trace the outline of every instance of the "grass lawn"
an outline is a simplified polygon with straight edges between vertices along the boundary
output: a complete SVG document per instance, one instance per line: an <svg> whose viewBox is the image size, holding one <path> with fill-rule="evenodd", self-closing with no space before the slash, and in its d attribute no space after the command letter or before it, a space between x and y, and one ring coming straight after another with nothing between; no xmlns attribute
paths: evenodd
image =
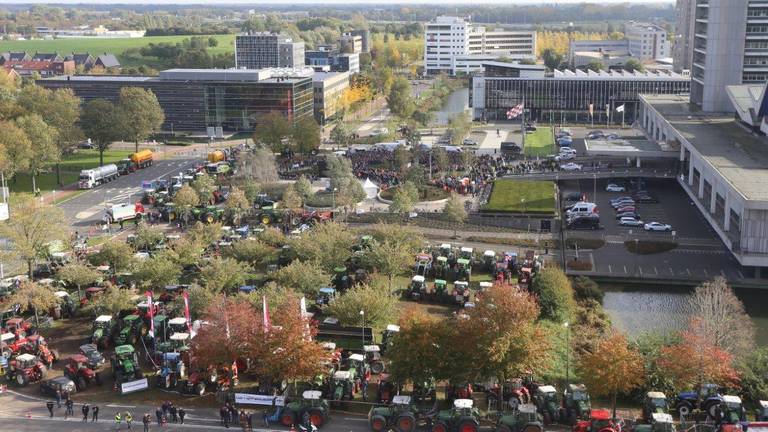
<svg viewBox="0 0 768 432"><path fill-rule="evenodd" d="M107 52L115 54L120 61L122 66L139 66L135 59L122 56L125 50L131 48L140 48L151 43L179 43L190 36L152 36L139 38L73 38L46 40L9 41L0 41L0 52L13 51L25 51L31 54L38 52L57 52L63 56L75 52L88 52L94 56ZM207 49L210 54L233 52L234 35L213 35L218 41L218 46ZM206 38L210 36L202 36Z"/></svg>
<svg viewBox="0 0 768 432"><path fill-rule="evenodd" d="M524 152L525 156L547 156L555 153L555 145L552 133L552 129L548 127L539 127L536 131L526 135L525 141Z"/></svg>
<svg viewBox="0 0 768 432"><path fill-rule="evenodd" d="M554 186L552 181L522 181L507 179L501 179L494 182L493 189L488 203L483 207L483 211L496 212L525 213L548 214L553 214L555 210Z"/></svg>

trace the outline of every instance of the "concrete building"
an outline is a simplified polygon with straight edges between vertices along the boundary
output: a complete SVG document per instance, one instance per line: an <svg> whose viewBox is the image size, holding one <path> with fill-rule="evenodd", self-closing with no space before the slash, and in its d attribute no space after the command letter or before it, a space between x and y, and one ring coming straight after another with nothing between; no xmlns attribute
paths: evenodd
<svg viewBox="0 0 768 432"><path fill-rule="evenodd" d="M327 121L333 119L343 106L342 100L344 92L349 88L350 76L350 72L315 72L312 77L314 98L314 113L315 119L320 125L324 125Z"/></svg>
<svg viewBox="0 0 768 432"><path fill-rule="evenodd" d="M362 40L363 40L362 36L358 35L354 35L349 33L346 33L341 36L339 42L341 52L356 53L361 53L363 45Z"/></svg>
<svg viewBox="0 0 768 432"><path fill-rule="evenodd" d="M679 73L685 70L690 71L692 64L693 50L694 28L695 21L693 18L695 10L695 0L677 0L676 5L676 34L673 41L672 55L675 72Z"/></svg>
<svg viewBox="0 0 768 432"><path fill-rule="evenodd" d="M648 95L640 95L641 106L639 122L649 138L655 140L679 143L681 170L678 180L685 191L735 258L744 268L744 273L753 268L755 277L765 277L768 265L768 178L768 137L751 128L751 120L745 124L733 115L703 112L684 95ZM732 86L722 90L733 104L741 105L740 112L751 112L762 118L766 112L765 90L748 86Z"/></svg>
<svg viewBox="0 0 768 432"><path fill-rule="evenodd" d="M346 35L359 36L361 39L361 52L366 53L370 52L371 35L369 30L362 29L360 30L353 30L350 32L344 34Z"/></svg>
<svg viewBox="0 0 768 432"><path fill-rule="evenodd" d="M625 24L625 37L628 42L629 54L641 60L653 60L671 57L670 43L667 37L667 31L661 27L654 24L630 22Z"/></svg>
<svg viewBox="0 0 768 432"><path fill-rule="evenodd" d="M571 65L576 68L582 68L593 62L600 62L606 69L623 69L627 61L633 58L627 51L575 51L570 61Z"/></svg>
<svg viewBox="0 0 768 432"><path fill-rule="evenodd" d="M360 69L359 53L349 54L342 54L335 50L330 51L326 50L313 50L305 52L305 64L310 67L318 71L348 72L353 73L359 73Z"/></svg>
<svg viewBox="0 0 768 432"><path fill-rule="evenodd" d="M587 40L571 41L569 44L569 51L568 56L569 62L573 62L574 60L575 53L580 52L584 53L587 52L599 53L608 52L625 53L629 54L629 42L625 39L621 39L619 40Z"/></svg>
<svg viewBox="0 0 768 432"><path fill-rule="evenodd" d="M158 77L138 76L89 75L60 77L38 80L37 84L48 89L71 88L84 104L99 97L116 102L123 87L137 87L153 90L165 114L165 122L162 129L200 133L210 128L221 128L227 132L251 131L258 126L263 116L271 112L281 113L293 123L313 116L312 69L266 69L258 70L236 69L171 69L160 72Z"/></svg>
<svg viewBox="0 0 768 432"><path fill-rule="evenodd" d="M295 42L290 38L274 33L262 32L247 34L237 35L235 39L235 68L255 69L289 67L287 68L302 67L304 58L304 42Z"/></svg>
<svg viewBox="0 0 768 432"><path fill-rule="evenodd" d="M491 58L508 57L513 60L536 59L536 35L534 31L486 31L485 27L475 27L463 18L457 17L440 16L425 25L425 70L426 74L447 73L454 75L458 72L473 72L478 71L482 62Z"/></svg>
<svg viewBox="0 0 768 432"><path fill-rule="evenodd" d="M730 85L764 83L768 78L768 10L765 1L751 0L694 0L694 36L691 73L692 77L691 102L710 112L726 112L734 109L724 89Z"/></svg>

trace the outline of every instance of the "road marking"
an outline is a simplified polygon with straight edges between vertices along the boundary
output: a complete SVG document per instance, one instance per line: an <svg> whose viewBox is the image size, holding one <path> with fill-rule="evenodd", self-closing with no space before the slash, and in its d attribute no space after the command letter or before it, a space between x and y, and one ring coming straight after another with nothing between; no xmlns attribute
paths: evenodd
<svg viewBox="0 0 768 432"><path fill-rule="evenodd" d="M627 271L626 265L623 266L624 272L625 274L629 273Z"/></svg>
<svg viewBox="0 0 768 432"><path fill-rule="evenodd" d="M136 406L132 406L115 404L108 404L105 406L112 408L136 408Z"/></svg>
<svg viewBox="0 0 768 432"><path fill-rule="evenodd" d="M654 271L657 276L659 274L657 269L654 265Z"/></svg>
<svg viewBox="0 0 768 432"><path fill-rule="evenodd" d="M608 266L609 273L612 273L612 268L610 264Z"/></svg>
<svg viewBox="0 0 768 432"><path fill-rule="evenodd" d="M47 402L49 399L40 398L38 397L26 395L9 389L5 389L4 393L9 393L20 397L25 398L32 400L39 401Z"/></svg>

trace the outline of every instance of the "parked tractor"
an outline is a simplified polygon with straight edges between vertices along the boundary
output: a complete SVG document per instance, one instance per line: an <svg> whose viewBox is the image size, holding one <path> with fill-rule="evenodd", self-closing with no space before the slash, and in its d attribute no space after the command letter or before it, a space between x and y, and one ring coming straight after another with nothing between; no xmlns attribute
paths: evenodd
<svg viewBox="0 0 768 432"><path fill-rule="evenodd" d="M365 361L367 365L370 369L371 373L377 375L381 373L385 370L385 365L382 359L381 354L381 348L377 345L364 345L363 349L365 357Z"/></svg>
<svg viewBox="0 0 768 432"><path fill-rule="evenodd" d="M412 397L416 404L421 404L426 404L424 403L434 404L437 398L436 393L436 385L434 379L429 379L431 380L420 382L414 382L413 385Z"/></svg>
<svg viewBox="0 0 768 432"><path fill-rule="evenodd" d="M496 252L492 250L485 250L483 254L483 265L484 269L488 272L492 272L495 268L496 262Z"/></svg>
<svg viewBox="0 0 768 432"><path fill-rule="evenodd" d="M416 256L415 274L426 277L432 270L432 262L433 260L431 255L421 253Z"/></svg>
<svg viewBox="0 0 768 432"><path fill-rule="evenodd" d="M666 396L663 392L651 391L646 393L643 403L643 415L642 417L644 422L649 424L653 421L652 415L655 413L669 413L669 408Z"/></svg>
<svg viewBox="0 0 768 432"><path fill-rule="evenodd" d="M336 290L340 292L343 292L351 287L351 281L348 275L348 271L346 267L341 266L333 269L334 273L333 284Z"/></svg>
<svg viewBox="0 0 768 432"><path fill-rule="evenodd" d="M119 330L113 339L116 346L121 345L135 345L141 336L143 323L141 319L138 315L127 315L121 319Z"/></svg>
<svg viewBox="0 0 768 432"><path fill-rule="evenodd" d="M94 301L95 298L101 295L107 289L104 287L97 286L93 287L89 287L84 290L85 295L80 301L80 306L82 307Z"/></svg>
<svg viewBox="0 0 768 432"><path fill-rule="evenodd" d="M435 279L434 284L434 289L432 295L437 299L441 301L445 301L448 296L447 281L442 279Z"/></svg>
<svg viewBox="0 0 768 432"><path fill-rule="evenodd" d="M519 405L517 409L510 413L502 415L498 420L495 428L495 432L543 432L544 429L542 416L537 411L535 406L530 404Z"/></svg>
<svg viewBox="0 0 768 432"><path fill-rule="evenodd" d="M435 261L436 262L434 274L435 274L435 277L446 278L448 275L449 268L448 259L446 256L438 256Z"/></svg>
<svg viewBox="0 0 768 432"><path fill-rule="evenodd" d="M95 344L84 344L79 347L79 354L83 355L87 358L88 362L88 367L95 370L101 367L105 363L105 359L101 352L100 352Z"/></svg>
<svg viewBox="0 0 768 432"><path fill-rule="evenodd" d="M508 381L500 385L496 384L486 389L486 397L489 407L494 407L500 410L507 406L513 410L520 406L531 402L531 397L527 388L523 386L521 379ZM499 401L503 402L500 405Z"/></svg>
<svg viewBox="0 0 768 432"><path fill-rule="evenodd" d="M26 341L20 350L22 352L32 354L36 356L50 369L57 360L58 362L59 356L58 351L49 347L43 336L37 334L26 337Z"/></svg>
<svg viewBox="0 0 768 432"><path fill-rule="evenodd" d="M732 395L722 395L723 401L715 410L715 414L713 418L717 424L739 425L746 421L746 410L743 405L740 397Z"/></svg>
<svg viewBox="0 0 768 432"><path fill-rule="evenodd" d="M89 384L101 384L101 379L99 374L89 367L89 360L83 355L77 354L68 358L67 362L63 369L63 373L74 382L78 391L82 391L86 389Z"/></svg>
<svg viewBox="0 0 768 432"><path fill-rule="evenodd" d="M456 273L457 279L465 281L469 281L471 276L471 260L463 258L459 258L456 263L457 263Z"/></svg>
<svg viewBox="0 0 768 432"><path fill-rule="evenodd" d="M202 397L206 391L208 386L216 386L218 383L218 374L215 369L210 368L207 370L203 369L190 373L186 380L183 381L181 388L183 393L190 394L195 394Z"/></svg>
<svg viewBox="0 0 768 432"><path fill-rule="evenodd" d="M563 407L564 409L564 417L562 420L566 421L568 425L575 425L578 419L585 419L589 417L591 408L590 398L585 385L581 384L569 384L564 393Z"/></svg>
<svg viewBox="0 0 768 432"><path fill-rule="evenodd" d="M382 333L381 342L381 353L385 354L388 349L392 346L395 337L400 331L400 326L393 324L388 324L385 329Z"/></svg>
<svg viewBox="0 0 768 432"><path fill-rule="evenodd" d="M715 412L715 407L719 406L723 401L722 397L719 393L719 386L715 384L702 384L699 392L693 391L679 393L676 399L675 407L680 415L686 417L696 408L706 412L710 416L714 418Z"/></svg>
<svg viewBox="0 0 768 432"><path fill-rule="evenodd" d="M621 427L614 423L608 410L600 409L594 409L596 410L591 410L590 415L588 420L579 420L573 427L572 432L621 432Z"/></svg>
<svg viewBox="0 0 768 432"><path fill-rule="evenodd" d="M316 306L319 308L326 306L335 298L336 294L336 290L331 287L323 287L319 289L318 295L316 299Z"/></svg>
<svg viewBox="0 0 768 432"><path fill-rule="evenodd" d="M394 429L399 432L413 432L416 428L416 419L417 413L411 403L411 396L398 395L393 397L391 405L383 407L375 407L370 410L368 416L369 424L373 432L383 432Z"/></svg>
<svg viewBox="0 0 768 432"><path fill-rule="evenodd" d="M758 408L756 411L755 416L755 420L759 422L764 422L768 421L768 401L762 400L761 401L760 399Z"/></svg>
<svg viewBox="0 0 768 432"><path fill-rule="evenodd" d="M112 315L101 315L94 320L92 328L92 335L89 342L94 344L99 348L103 349L107 347L111 341L113 333L115 329L115 324Z"/></svg>
<svg viewBox="0 0 768 432"><path fill-rule="evenodd" d="M175 389L180 381L186 378L186 367L181 357L181 354L176 352L165 352L161 358L161 365L156 376L156 383L159 388L168 389Z"/></svg>
<svg viewBox="0 0 768 432"><path fill-rule="evenodd" d="M437 413L432 425L431 432L477 432L479 429L479 411L473 407L473 400L469 399L454 399L453 409L447 410L442 410Z"/></svg>
<svg viewBox="0 0 768 432"><path fill-rule="evenodd" d="M533 396L533 400L538 412L542 415L545 426L546 425L557 423L560 419L560 401L556 390L553 386L547 385L542 386L538 386L535 391Z"/></svg>
<svg viewBox="0 0 768 432"><path fill-rule="evenodd" d="M455 281L454 284L453 296L456 304L462 306L466 303L470 301L470 294L469 283L465 281Z"/></svg>
<svg viewBox="0 0 768 432"><path fill-rule="evenodd" d="M25 386L32 382L41 381L47 377L47 368L37 357L31 354L20 354L10 361L8 365L8 376L9 380L13 381L20 386Z"/></svg>
<svg viewBox="0 0 768 432"><path fill-rule="evenodd" d="M473 248L467 247L461 247L460 250L459 254L459 258L464 259L466 259L470 261L470 265L474 257L474 252Z"/></svg>
<svg viewBox="0 0 768 432"><path fill-rule="evenodd" d="M379 375L379 380L377 394L377 403L387 404L391 403L396 396L395 395L397 389L389 374L383 373Z"/></svg>
<svg viewBox="0 0 768 432"><path fill-rule="evenodd" d="M322 427L326 422L329 416L329 409L327 401L321 398L323 392L315 390L307 390L302 393L302 399L288 402L282 410L280 417L280 423L285 426L289 427L300 422L306 412L308 414L310 423L318 428Z"/></svg>
<svg viewBox="0 0 768 432"><path fill-rule="evenodd" d="M645 424L636 424L632 430L632 432L675 432L677 430L672 417L670 414L661 412L654 412L650 414L649 421Z"/></svg>
<svg viewBox="0 0 768 432"><path fill-rule="evenodd" d="M142 378L143 374L139 366L138 357L132 345L120 345L115 348L115 353L111 360L113 374L116 384L117 384Z"/></svg>
<svg viewBox="0 0 768 432"><path fill-rule="evenodd" d="M331 391L330 393L334 402L337 402L345 400L352 400L356 389L354 381L355 375L355 370L346 370L344 371L338 371L334 372L331 382Z"/></svg>
<svg viewBox="0 0 768 432"><path fill-rule="evenodd" d="M407 291L406 290L406 295L413 300L418 301L424 298L426 293L426 288L425 277L417 274L418 275L413 276L411 282Z"/></svg>

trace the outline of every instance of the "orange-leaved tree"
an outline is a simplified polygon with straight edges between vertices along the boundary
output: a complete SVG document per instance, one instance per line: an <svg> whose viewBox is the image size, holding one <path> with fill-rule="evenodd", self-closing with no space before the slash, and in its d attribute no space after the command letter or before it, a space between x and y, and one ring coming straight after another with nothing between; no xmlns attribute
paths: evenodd
<svg viewBox="0 0 768 432"><path fill-rule="evenodd" d="M425 383L434 378L444 378L442 368L444 357L440 354L443 343L452 330L447 320L433 316L416 307L410 307L403 312L399 320L400 331L395 336L392 345L387 352L387 356L391 361L388 369L395 382L402 383L409 381L419 384Z"/></svg>
<svg viewBox="0 0 768 432"><path fill-rule="evenodd" d="M193 355L194 368L205 368L209 366L229 366L237 359L249 358L250 352L250 346L249 342L254 332L258 330L259 319L254 308L246 301L229 299L224 295L220 295L213 300L206 310L203 319L205 323L199 330L196 336L191 342L190 348Z"/></svg>
<svg viewBox="0 0 768 432"><path fill-rule="evenodd" d="M613 417L616 418L616 404L617 394L626 393L640 386L644 381L644 366L643 359L640 353L629 346L624 335L619 332L613 332L597 342L592 352L585 353L579 358L577 366L584 383L593 396L610 397Z"/></svg>

